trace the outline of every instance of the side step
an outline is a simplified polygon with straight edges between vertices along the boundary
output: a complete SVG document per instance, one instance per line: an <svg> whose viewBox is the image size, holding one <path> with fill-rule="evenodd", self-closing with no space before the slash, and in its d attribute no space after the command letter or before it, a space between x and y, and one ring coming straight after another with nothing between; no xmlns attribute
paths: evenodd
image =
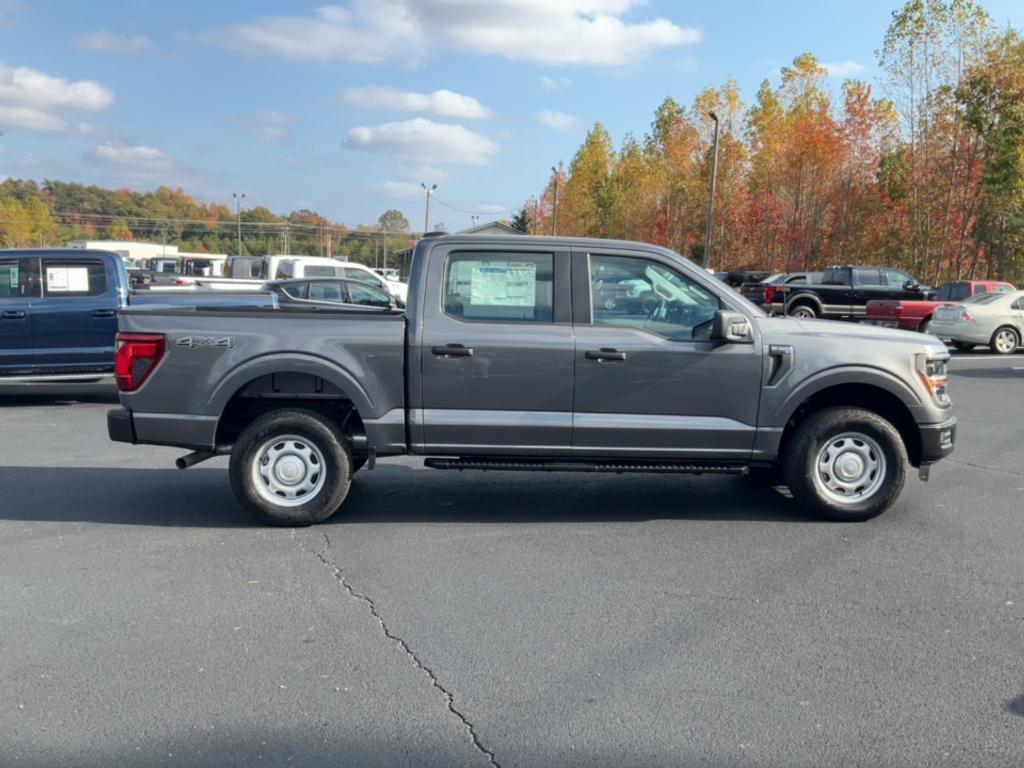
<svg viewBox="0 0 1024 768"><path fill-rule="evenodd" d="M589 472L610 473L715 474L743 475L749 473L749 466L745 464L732 464L717 462L657 460L651 461L629 460L574 460L504 457L500 458L472 457L446 458L432 457L424 459L425 467L442 470L526 471Z"/></svg>

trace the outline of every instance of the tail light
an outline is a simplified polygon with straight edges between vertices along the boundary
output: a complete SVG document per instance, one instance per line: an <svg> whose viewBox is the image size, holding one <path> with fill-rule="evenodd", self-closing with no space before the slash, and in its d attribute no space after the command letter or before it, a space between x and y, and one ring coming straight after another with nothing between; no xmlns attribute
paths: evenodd
<svg viewBox="0 0 1024 768"><path fill-rule="evenodd" d="M765 287L764 293L763 304L769 304L774 303L776 295L777 290L775 286L770 285Z"/></svg>
<svg viewBox="0 0 1024 768"><path fill-rule="evenodd" d="M961 310L959 314L958 318L960 322L973 322L973 316L969 312L965 310Z"/></svg>
<svg viewBox="0 0 1024 768"><path fill-rule="evenodd" d="M185 278L176 278L173 283L173 285L178 286L191 286L195 285L195 281L193 279Z"/></svg>
<svg viewBox="0 0 1024 768"><path fill-rule="evenodd" d="M115 378L119 391L130 392L139 388L164 355L166 346L165 337L159 334L118 333L116 340L115 365Z"/></svg>

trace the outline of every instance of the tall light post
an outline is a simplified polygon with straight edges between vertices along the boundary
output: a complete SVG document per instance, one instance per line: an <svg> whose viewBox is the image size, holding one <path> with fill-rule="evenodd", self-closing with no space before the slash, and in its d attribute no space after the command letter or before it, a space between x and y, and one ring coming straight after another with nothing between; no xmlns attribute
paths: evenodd
<svg viewBox="0 0 1024 768"><path fill-rule="evenodd" d="M438 184L432 184L429 188L425 183L421 182L420 185L426 192L426 208L425 213L424 236L429 232L429 222L430 202L432 193L436 190Z"/></svg>
<svg viewBox="0 0 1024 768"><path fill-rule="evenodd" d="M242 256L242 242L240 218L240 205L242 200L246 197L246 193L241 193L241 194L233 192L232 195L236 202L236 221L237 229L238 251L238 255Z"/></svg>
<svg viewBox="0 0 1024 768"><path fill-rule="evenodd" d="M708 113L714 124L712 155L712 167L707 212L706 231L703 258L703 266L706 270L710 265L714 203L716 190L718 157L719 125L719 119L714 111Z"/></svg>
<svg viewBox="0 0 1024 768"><path fill-rule="evenodd" d="M551 226L551 233L553 237L557 234L557 222L558 200L558 180L559 182L558 172L554 166L552 166L551 170L554 176L553 189L553 210Z"/></svg>

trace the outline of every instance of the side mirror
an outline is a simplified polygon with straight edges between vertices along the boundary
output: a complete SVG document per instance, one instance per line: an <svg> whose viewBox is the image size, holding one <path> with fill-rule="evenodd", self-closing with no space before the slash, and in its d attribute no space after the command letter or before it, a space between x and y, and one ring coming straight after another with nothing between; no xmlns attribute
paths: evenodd
<svg viewBox="0 0 1024 768"><path fill-rule="evenodd" d="M747 317L737 312L726 310L718 310L714 316L712 328L712 340L730 343L753 343L753 333L751 324Z"/></svg>
<svg viewBox="0 0 1024 768"><path fill-rule="evenodd" d="M919 291L922 287L920 284L912 280L908 280L903 284L903 289L907 291Z"/></svg>

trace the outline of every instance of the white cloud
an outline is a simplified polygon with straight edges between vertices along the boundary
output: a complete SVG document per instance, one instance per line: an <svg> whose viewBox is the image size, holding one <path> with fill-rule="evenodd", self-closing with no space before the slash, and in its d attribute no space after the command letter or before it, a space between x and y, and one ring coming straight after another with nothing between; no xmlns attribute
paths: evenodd
<svg viewBox="0 0 1024 768"><path fill-rule="evenodd" d="M174 167L174 160L166 151L153 147L108 141L96 146L92 152L92 157L101 163L137 176L142 176L165 173Z"/></svg>
<svg viewBox="0 0 1024 768"><path fill-rule="evenodd" d="M557 110L542 110L536 114L536 118L540 124L548 128L559 131L569 133L575 133L579 131L580 127L580 121L576 117Z"/></svg>
<svg viewBox="0 0 1024 768"><path fill-rule="evenodd" d="M411 197L424 193L419 185L413 182L393 181L387 181L372 186L372 190L388 197L402 198L407 197Z"/></svg>
<svg viewBox="0 0 1024 768"><path fill-rule="evenodd" d="M80 48L96 52L133 55L151 52L156 49L153 43L148 37L143 35L123 36L114 34L103 30L79 38L78 44Z"/></svg>
<svg viewBox="0 0 1024 768"><path fill-rule="evenodd" d="M821 65L828 73L830 77L847 78L854 77L862 73L866 70L866 66L852 59L847 59L842 61L823 63Z"/></svg>
<svg viewBox="0 0 1024 768"><path fill-rule="evenodd" d="M541 88L546 91L555 91L564 89L568 87L572 84L572 80L568 77L562 76L555 78L547 76L541 76L540 79Z"/></svg>
<svg viewBox="0 0 1024 768"><path fill-rule="evenodd" d="M621 16L644 4L646 0L351 0L348 6L323 5L307 16L276 16L239 24L209 38L233 49L256 55L268 53L287 58L312 61L343 60L377 64L391 58L403 58L414 65L438 47L551 64L626 65L649 57L660 50L698 43L703 37L698 29L680 26L664 18L625 22Z"/></svg>
<svg viewBox="0 0 1024 768"><path fill-rule="evenodd" d="M356 149L394 154L401 159L425 162L479 166L487 165L498 150L498 145L487 137L473 132L458 124L437 123L425 118L418 117L407 121L391 122L372 127L363 126L349 129L346 145Z"/></svg>
<svg viewBox="0 0 1024 768"><path fill-rule="evenodd" d="M51 113L29 107L7 105L0 102L0 124L7 128L12 128L40 132L58 132L67 130L70 126L64 119Z"/></svg>
<svg viewBox="0 0 1024 768"><path fill-rule="evenodd" d="M26 67L11 68L0 62L0 104L24 106L42 110L62 109L92 111L105 109L114 103L114 95L110 90L94 81L69 81Z"/></svg>
<svg viewBox="0 0 1024 768"><path fill-rule="evenodd" d="M291 138L289 127L291 119L288 115L277 111L266 109L261 109L251 114L240 116L239 122L244 130L250 135L260 141L272 144L282 144L288 142Z"/></svg>
<svg viewBox="0 0 1024 768"><path fill-rule="evenodd" d="M489 119L493 114L475 98L444 89L426 93L408 92L385 86L366 86L346 89L341 98L343 104L358 108L410 112L468 119Z"/></svg>

